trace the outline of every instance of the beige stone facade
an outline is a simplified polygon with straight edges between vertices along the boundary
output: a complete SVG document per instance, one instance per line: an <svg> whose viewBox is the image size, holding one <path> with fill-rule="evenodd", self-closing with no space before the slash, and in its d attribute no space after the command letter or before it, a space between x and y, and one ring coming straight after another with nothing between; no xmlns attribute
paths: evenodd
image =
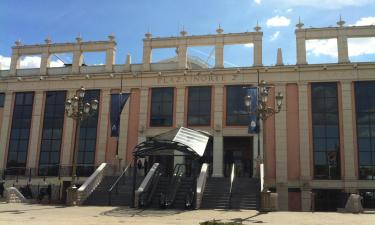
<svg viewBox="0 0 375 225"><path fill-rule="evenodd" d="M375 26L354 27L314 28L305 29L300 26L296 31L296 65L283 65L280 49L276 66L262 66L262 32L258 29L254 32L224 34L221 28L216 35L188 36L186 32L181 32L181 36L170 38L153 38L148 33L143 41L143 62L139 64L131 64L131 57L127 56L125 65L114 65L116 45L114 36L110 36L108 41L85 42L79 38L73 43L53 43L47 39L45 44L35 45L23 45L18 42L12 49L12 57L10 69L0 71L0 92L5 93L4 107L0 108L1 113L0 150L0 169L6 169L15 93L30 91L35 92L28 150L27 167L38 168L38 161L46 91L67 90L67 96L72 96L79 87L101 90L95 161L96 166L105 161L115 164L115 159L109 154L114 148L109 135L110 93L121 90L132 94L121 116L119 155L122 159L122 167L132 162L131 153L136 144L143 141L147 138L180 126L186 126L187 101L186 88L193 86L209 86L213 89L210 126L194 127L213 134L213 176L222 177L224 168L224 146L225 137L252 137L252 151L256 152L259 139L267 138L267 175L267 186L275 189L279 195L279 209L288 210L292 204L300 204L299 210L307 211L311 210L311 190L316 189L339 189L351 194L361 189L375 189L375 180L360 180L358 176L358 154L355 131L356 127L354 93L354 81L375 81L375 63L349 63L347 37L375 37ZM311 113L311 82L334 82L338 83L340 118L341 122L340 151L344 159L341 163L341 180L324 180L314 179ZM266 124L272 134L267 135L248 134L247 126L226 126L226 87L230 85L257 85L258 73L260 79L275 85L275 92L281 92L285 96L291 93L287 87L292 84L297 86L298 101L292 102L285 101L281 112ZM155 87L171 87L175 89L174 117L173 127L150 127L150 89ZM338 62L331 64L308 64L306 57L306 39L337 38L338 48ZM253 67L231 68L223 68L224 45L254 43L254 63ZM215 67L211 69L204 68L196 69L189 68L187 50L188 46L207 46L215 46ZM298 149L297 161L290 161L288 153L288 135L292 135L287 118L288 104L298 106L298 136L294 136ZM70 164L74 139L74 122L66 117L64 123L61 149L60 164ZM152 50L158 48L178 48L177 62L152 63ZM62 52L73 52L73 65L59 68L49 68L50 55ZM106 65L96 66L83 66L83 52L101 51L106 53ZM37 54L42 56L40 69L19 69L20 56ZM287 169L296 169L299 175L298 179L289 178ZM299 189L297 203L288 189ZM255 172L255 158L257 154L253 153ZM261 154L265 151L261 143Z"/></svg>

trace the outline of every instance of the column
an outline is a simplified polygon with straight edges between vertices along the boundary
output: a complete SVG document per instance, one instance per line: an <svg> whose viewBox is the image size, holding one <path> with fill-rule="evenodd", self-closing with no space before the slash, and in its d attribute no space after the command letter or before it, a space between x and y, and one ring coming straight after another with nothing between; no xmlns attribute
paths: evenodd
<svg viewBox="0 0 375 225"><path fill-rule="evenodd" d="M275 115L275 124L276 158L276 187L278 195L278 199L279 209L283 211L288 211L288 187L287 164L287 135L286 112L286 106L287 102L285 102L279 113ZM275 93L281 92L286 97L286 86L283 84L275 87Z"/></svg>
<svg viewBox="0 0 375 225"><path fill-rule="evenodd" d="M7 154L8 148L7 150L8 142L8 138L10 135L11 124L12 118L12 107L14 99L13 97L14 95L13 93L9 91L5 93L5 98L4 102L3 115L1 127L0 138L0 146L2 146L0 149L0 169L5 169L6 167L6 163L5 159Z"/></svg>
<svg viewBox="0 0 375 225"><path fill-rule="evenodd" d="M348 50L347 36L342 33L344 32L342 28L339 28L339 34L337 38L338 56L338 62L341 63L349 63Z"/></svg>
<svg viewBox="0 0 375 225"><path fill-rule="evenodd" d="M32 168L36 168L37 166L39 154L39 145L41 138L41 131L43 124L42 112L44 103L43 104L44 95L43 91L36 91L34 96L34 100L32 118L32 122L30 130L30 137L27 161L27 167Z"/></svg>
<svg viewBox="0 0 375 225"><path fill-rule="evenodd" d="M344 168L345 178L344 176L345 181L352 181L356 179L355 170L356 172L355 163L356 153L355 151L353 131L355 128L353 117L354 110L352 101L354 93L352 90L352 81L341 81L341 91L342 113L341 118L342 116L342 126L341 128L343 132L343 136L344 158L345 161L341 164Z"/></svg>
<svg viewBox="0 0 375 225"><path fill-rule="evenodd" d="M112 47L106 50L106 60L105 71L108 72L112 72L113 70L113 66L115 63L115 49L116 48Z"/></svg>
<svg viewBox="0 0 375 225"><path fill-rule="evenodd" d="M254 47L253 51L254 55L254 66L262 66L262 36L255 36L254 39L254 43L253 41Z"/></svg>
<svg viewBox="0 0 375 225"><path fill-rule="evenodd" d="M224 66L224 55L223 57L224 51L224 47L223 43L216 43L215 48L215 68L223 68Z"/></svg>
<svg viewBox="0 0 375 225"><path fill-rule="evenodd" d="M140 103L139 122L139 129L138 143L140 143L146 140L145 134L144 133L147 127L148 115L148 110L147 112L149 100L149 88L145 87L143 87L141 88L140 99Z"/></svg>
<svg viewBox="0 0 375 225"><path fill-rule="evenodd" d="M107 142L108 126L109 122L109 118L110 98L110 90L108 89L102 89L101 92L99 107L98 133L97 135L98 139L98 145L97 143L98 148L96 150L96 165L100 165L101 163L105 162L105 157L107 149L106 150Z"/></svg>
<svg viewBox="0 0 375 225"><path fill-rule="evenodd" d="M143 66L143 71L150 71L151 67L152 55L151 41L149 40L144 40L143 53L143 62L142 60Z"/></svg>
<svg viewBox="0 0 375 225"><path fill-rule="evenodd" d="M311 206L310 185L311 176L310 169L311 171L310 164L310 151L309 128L309 112L308 103L309 99L308 90L308 83L299 83L298 89L299 101L299 121L300 133L299 137L300 141L300 151L301 175L300 180L302 187L301 193L301 197L302 211L310 211Z"/></svg>
<svg viewBox="0 0 375 225"><path fill-rule="evenodd" d="M43 75L47 75L47 71L50 66L50 58L49 47L43 47L43 52L41 57L40 74Z"/></svg>
<svg viewBox="0 0 375 225"><path fill-rule="evenodd" d="M9 75L16 75L17 71L18 68L19 70L20 64L20 55L18 54L18 50L17 50L13 48L13 52L12 52L10 68Z"/></svg>
<svg viewBox="0 0 375 225"><path fill-rule="evenodd" d="M187 67L187 46L184 44L182 44L178 46L178 68L181 69L186 69Z"/></svg>
<svg viewBox="0 0 375 225"><path fill-rule="evenodd" d="M83 55L79 45L75 46L75 49L73 53L73 57L72 72L73 74L77 74L80 73L80 66L82 65L83 61Z"/></svg>
<svg viewBox="0 0 375 225"><path fill-rule="evenodd" d="M304 36L304 35L303 31L297 31L297 29L295 33L296 35L296 48L297 60L297 64L307 64L306 57L306 43L305 45L306 40Z"/></svg>
<svg viewBox="0 0 375 225"><path fill-rule="evenodd" d="M213 168L213 172L212 176L215 177L223 177L223 156L224 158L223 149L223 139L222 130L218 131L215 131L213 135ZM214 127L218 127L222 128L223 126L223 116L224 86L220 85L216 85L214 88L215 103L214 104Z"/></svg>
<svg viewBox="0 0 375 225"><path fill-rule="evenodd" d="M72 156L74 145L75 140L74 137L75 133L74 126L74 121L72 118L68 117L65 114L64 121L63 132L62 141L61 152L62 150L60 162L63 166L70 165L72 164ZM76 92L76 90L68 90L67 93L67 99L73 97Z"/></svg>

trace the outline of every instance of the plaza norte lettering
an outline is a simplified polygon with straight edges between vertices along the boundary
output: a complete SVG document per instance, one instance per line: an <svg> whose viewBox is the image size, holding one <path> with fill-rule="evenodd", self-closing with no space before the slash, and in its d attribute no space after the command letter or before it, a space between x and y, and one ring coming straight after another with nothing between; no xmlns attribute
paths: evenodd
<svg viewBox="0 0 375 225"><path fill-rule="evenodd" d="M227 80L235 80L238 78L237 75L233 75L226 77L223 75L213 75L209 74L211 75L201 75L185 76L187 75L176 76L166 77L168 76L162 77L158 77L157 79L157 83L160 84L170 84L189 83L219 83L224 82Z"/></svg>

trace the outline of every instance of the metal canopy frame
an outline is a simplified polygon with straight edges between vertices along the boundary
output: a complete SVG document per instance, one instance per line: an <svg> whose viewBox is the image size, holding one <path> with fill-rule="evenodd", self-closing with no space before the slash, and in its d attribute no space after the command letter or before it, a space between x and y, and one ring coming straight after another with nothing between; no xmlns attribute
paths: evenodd
<svg viewBox="0 0 375 225"><path fill-rule="evenodd" d="M143 158L146 156L161 156L165 155L174 156L190 156L194 158L198 158L201 157L195 150L187 145L180 142L174 140L174 139L181 129L187 130L198 133L205 136L209 138L212 137L210 134L205 132L188 128L180 127L164 133L157 135L153 137L149 140L141 143L136 146L133 152L133 156L136 158Z"/></svg>

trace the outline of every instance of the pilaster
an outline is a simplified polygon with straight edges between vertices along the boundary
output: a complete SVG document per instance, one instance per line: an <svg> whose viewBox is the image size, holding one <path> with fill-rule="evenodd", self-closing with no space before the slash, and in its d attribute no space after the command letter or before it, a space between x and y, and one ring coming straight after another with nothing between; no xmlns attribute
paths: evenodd
<svg viewBox="0 0 375 225"><path fill-rule="evenodd" d="M345 31L341 28L339 28L338 32L339 34L337 38L338 57L338 62L341 63L349 63L348 49L347 36L345 35Z"/></svg>
<svg viewBox="0 0 375 225"><path fill-rule="evenodd" d="M145 87L143 87L141 88L140 97L140 103L139 122L139 129L138 143L140 143L146 140L146 138L144 132L148 125L147 123L148 119L148 113L147 108L148 110L149 96L149 88Z"/></svg>
<svg viewBox="0 0 375 225"><path fill-rule="evenodd" d="M107 142L108 126L109 122L109 118L110 98L110 90L108 89L102 89L101 92L99 107L99 113L98 127L98 131L97 135L98 139L96 153L96 157L95 161L96 165L101 165L99 164L105 162L105 157L107 149L106 150Z"/></svg>
<svg viewBox="0 0 375 225"><path fill-rule="evenodd" d="M255 37L254 38L254 43L253 41L254 47L253 51L254 55L254 66L262 66L262 36L259 37L261 38Z"/></svg>
<svg viewBox="0 0 375 225"><path fill-rule="evenodd" d="M37 166L39 154L38 155L39 149L39 145L41 137L42 119L42 114L44 94L43 91L36 91L34 96L34 100L32 118L32 122L30 130L30 136L28 153L27 162L27 167L32 168L36 168Z"/></svg>
<svg viewBox="0 0 375 225"><path fill-rule="evenodd" d="M306 55L306 41L305 37L302 36L301 33L297 33L296 31L296 48L297 60L297 64L307 64Z"/></svg>
<svg viewBox="0 0 375 225"><path fill-rule="evenodd" d="M105 71L108 72L112 72L113 70L113 66L115 63L115 50L114 48L110 48L106 50L106 60Z"/></svg>
<svg viewBox="0 0 375 225"><path fill-rule="evenodd" d="M215 48L215 68L223 68L224 66L224 47L223 43L216 43Z"/></svg>
<svg viewBox="0 0 375 225"><path fill-rule="evenodd" d="M143 61L142 59L143 67L143 71L150 71L151 67L152 55L152 51L151 44L150 40L144 40L143 53Z"/></svg>
<svg viewBox="0 0 375 225"><path fill-rule="evenodd" d="M122 159L123 167L132 161L128 162L127 161L127 151L132 151L132 149L127 149L128 143L128 135L129 125L128 121L129 121L130 101L131 96L130 95L120 116L120 127L118 152L119 157L124 159L123 161ZM131 93L131 90L127 88L123 90L123 93Z"/></svg>
<svg viewBox="0 0 375 225"><path fill-rule="evenodd" d="M287 135L286 112L286 104L285 102L279 113L275 115L275 131L276 153L276 185L278 196L278 202L280 210L288 210L288 188L287 183L288 185L287 162ZM274 88L276 93L281 92L286 97L286 85L278 85Z"/></svg>
<svg viewBox="0 0 375 225"><path fill-rule="evenodd" d="M50 55L48 47L43 47L43 52L41 57L40 72L41 75L47 75L48 66L49 68L50 66Z"/></svg>
<svg viewBox="0 0 375 225"><path fill-rule="evenodd" d="M223 149L223 138L222 133L223 121L224 87L225 86L219 85L218 85L214 87L215 104L214 105L214 127L220 128L220 130L214 132L213 137L214 135L213 142L213 172L212 176L217 177L222 177L223 175L223 156L224 158Z"/></svg>
<svg viewBox="0 0 375 225"><path fill-rule="evenodd" d="M0 138L0 146L2 146L0 149L0 169L5 169L6 165L6 161L5 161L8 149L7 147L8 145L8 137L10 136L10 132L12 117L12 107L14 99L14 94L11 92L6 92L5 95L4 106L3 111L3 115L1 127Z"/></svg>
<svg viewBox="0 0 375 225"><path fill-rule="evenodd" d="M74 126L74 119L70 118L65 115L64 119L64 123L62 141L62 143L61 152L62 150L60 162L63 165L71 165L72 163L72 154L74 146L74 141L75 141L74 137L75 133ZM72 97L75 95L76 91L75 89L72 89L67 91L67 99Z"/></svg>
<svg viewBox="0 0 375 225"><path fill-rule="evenodd" d="M311 163L310 154L310 147L309 122L310 124L309 117L309 109L308 105L309 98L308 91L309 91L307 83L299 83L298 89L299 95L299 118L300 136L299 134L300 142L300 148L301 178L302 182L311 180L311 174L310 161Z"/></svg>

